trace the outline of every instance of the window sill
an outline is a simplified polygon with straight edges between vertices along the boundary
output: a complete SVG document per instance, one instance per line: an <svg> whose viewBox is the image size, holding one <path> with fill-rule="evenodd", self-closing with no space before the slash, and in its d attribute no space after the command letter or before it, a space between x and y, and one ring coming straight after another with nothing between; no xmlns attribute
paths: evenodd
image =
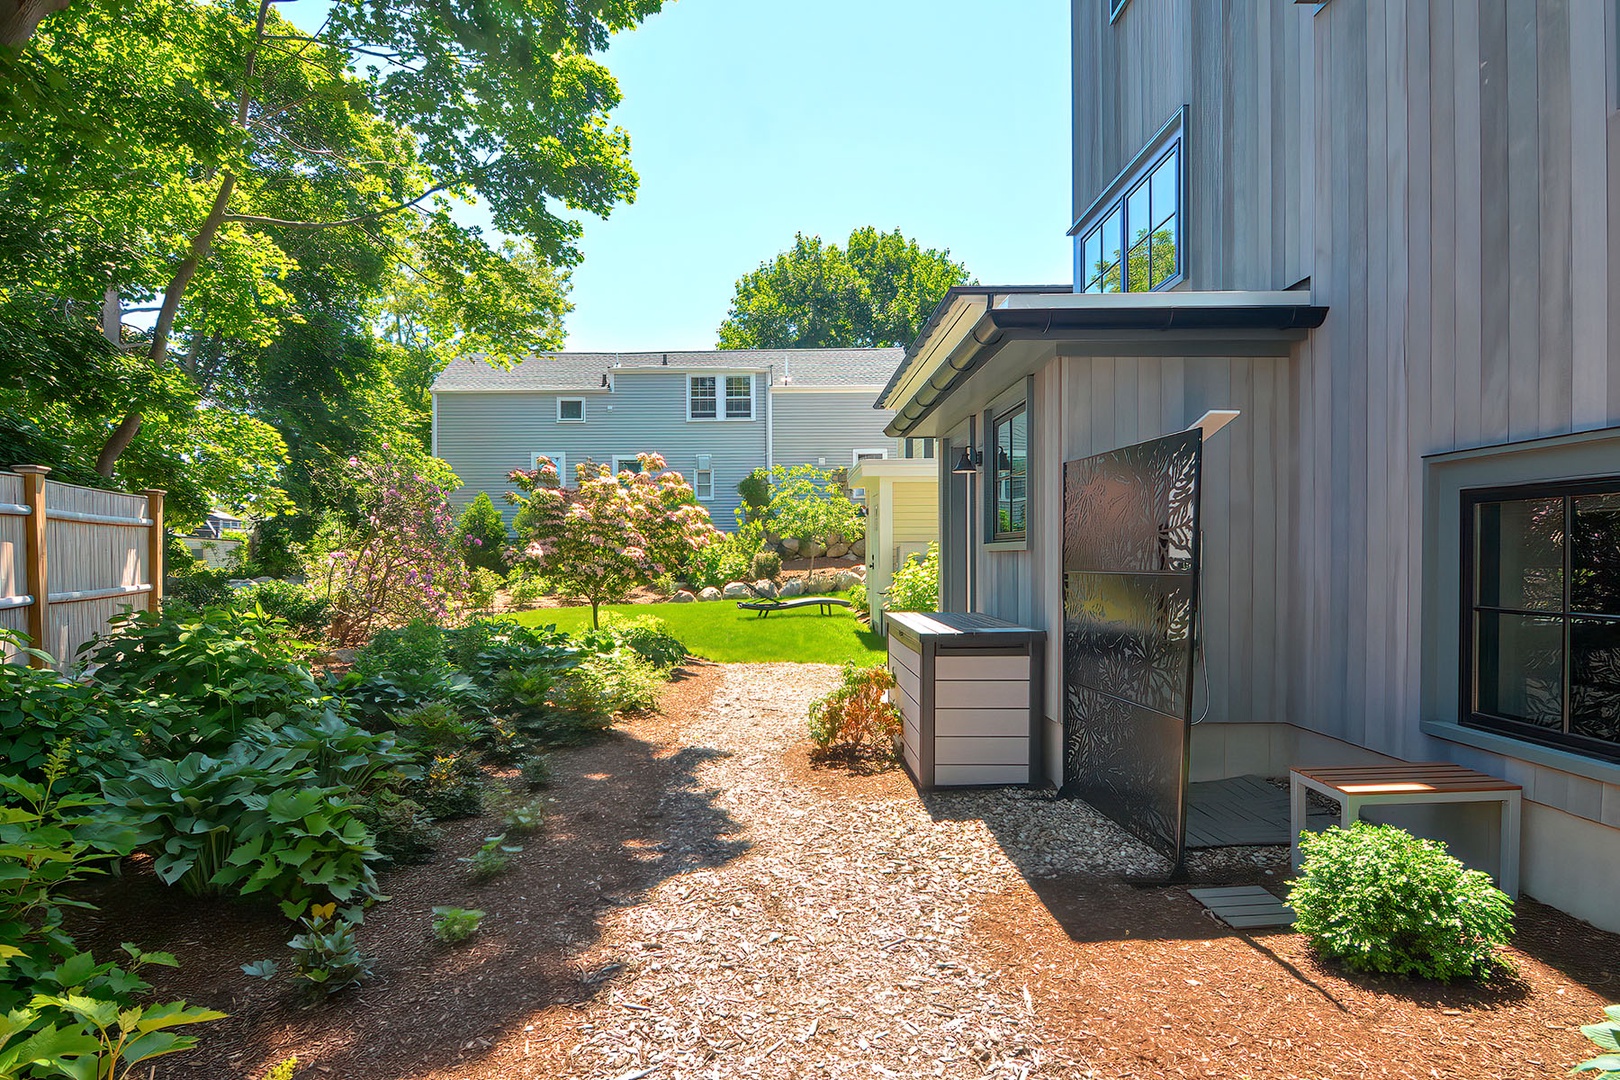
<svg viewBox="0 0 1620 1080"><path fill-rule="evenodd" d="M1620 764L1598 760L1574 753L1451 722L1437 721L1423 721L1420 726L1424 733L1434 737L1608 784L1620 785Z"/></svg>
<svg viewBox="0 0 1620 1080"><path fill-rule="evenodd" d="M1008 540L988 542L983 545L983 549L988 552L1005 552L1026 551L1028 547L1027 538L1018 540Z"/></svg>

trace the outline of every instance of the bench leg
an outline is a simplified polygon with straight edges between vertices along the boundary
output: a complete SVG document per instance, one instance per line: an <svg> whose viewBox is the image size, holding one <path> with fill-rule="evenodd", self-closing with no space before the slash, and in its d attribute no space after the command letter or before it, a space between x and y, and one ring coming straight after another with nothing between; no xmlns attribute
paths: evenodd
<svg viewBox="0 0 1620 1080"><path fill-rule="evenodd" d="M1293 872L1297 875L1302 863L1300 837L1307 824L1307 795L1305 786L1296 777L1292 777L1290 787L1290 806L1291 864Z"/></svg>
<svg viewBox="0 0 1620 1080"><path fill-rule="evenodd" d="M1341 799L1341 827L1348 830L1359 817L1360 805L1359 801L1344 795Z"/></svg>
<svg viewBox="0 0 1620 1080"><path fill-rule="evenodd" d="M1521 835L1521 800L1519 792L1511 792L1502 802L1500 830L1502 847L1500 861L1499 888L1511 898L1517 900L1519 893L1519 867Z"/></svg>

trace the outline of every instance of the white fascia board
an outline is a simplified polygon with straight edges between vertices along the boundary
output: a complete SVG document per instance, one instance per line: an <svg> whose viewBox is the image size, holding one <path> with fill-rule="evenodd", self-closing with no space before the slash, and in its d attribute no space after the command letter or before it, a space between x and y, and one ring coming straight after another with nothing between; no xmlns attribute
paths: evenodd
<svg viewBox="0 0 1620 1080"><path fill-rule="evenodd" d="M791 384L787 385L778 384L771 387L774 393L869 393L875 396L883 391L884 385L878 384L804 385Z"/></svg>
<svg viewBox="0 0 1620 1080"><path fill-rule="evenodd" d="M431 391L434 394L497 394L501 395L528 394L543 396L562 396L569 397L589 395L603 395L611 393L611 387L602 387L598 385L589 387L538 387L518 386L503 388L437 388Z"/></svg>

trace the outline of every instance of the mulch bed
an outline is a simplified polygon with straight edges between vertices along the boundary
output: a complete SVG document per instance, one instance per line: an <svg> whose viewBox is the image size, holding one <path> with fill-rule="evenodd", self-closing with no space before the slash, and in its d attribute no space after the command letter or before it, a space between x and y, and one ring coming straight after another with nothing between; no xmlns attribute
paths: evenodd
<svg viewBox="0 0 1620 1080"><path fill-rule="evenodd" d="M485 819L452 824L436 861L384 877L393 899L368 913L362 941L380 960L376 982L311 1010L288 998L285 978L269 985L241 974L237 965L265 956L284 958L289 925L272 911L189 899L134 876L104 894L97 951L126 938L179 953L183 969L158 972L159 993L217 1006L234 1014L206 1031L201 1049L159 1062L157 1078L249 1079L293 1052L305 1063L298 1076L358 1080L539 1078L916 1076L1523 1077L1560 1075L1589 1052L1576 1028L1620 996L1620 940L1527 899L1518 906L1517 975L1482 987L1348 977L1314 958L1299 935L1238 933L1213 922L1181 887L1132 887L1117 869L1139 861L1130 842L1083 807L1007 791L917 795L900 770L845 769L812 761L802 735L805 702L834 685L837 669L808 665L694 665L667 691L661 714L635 718L603 743L555 755L552 820L498 880L473 886L454 860L495 829ZM431 940L429 908L440 903L488 910L481 934L455 949ZM1276 885L1275 852L1207 868Z"/></svg>

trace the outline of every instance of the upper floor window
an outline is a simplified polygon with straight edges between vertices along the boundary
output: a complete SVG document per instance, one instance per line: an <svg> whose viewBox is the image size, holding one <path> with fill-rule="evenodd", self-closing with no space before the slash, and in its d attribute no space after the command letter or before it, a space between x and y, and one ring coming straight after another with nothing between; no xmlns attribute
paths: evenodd
<svg viewBox="0 0 1620 1080"><path fill-rule="evenodd" d="M1462 518L1464 551L1463 724L1620 761L1620 479L1465 492Z"/></svg>
<svg viewBox="0 0 1620 1080"><path fill-rule="evenodd" d="M1024 540L1027 521L1027 480L1028 432L1026 407L1023 403L993 419L991 451L987 469L993 495L992 541Z"/></svg>
<svg viewBox="0 0 1620 1080"><path fill-rule="evenodd" d="M585 418L585 400L581 398L557 398L557 421L562 422L583 422Z"/></svg>
<svg viewBox="0 0 1620 1080"><path fill-rule="evenodd" d="M1073 232L1076 237L1076 287L1078 292L1095 293L1152 291L1178 283L1184 274L1183 215L1185 163L1179 112L1086 214Z"/></svg>
<svg viewBox="0 0 1620 1080"><path fill-rule="evenodd" d="M754 376L750 374L692 375L688 377L688 420L750 420L754 414Z"/></svg>
<svg viewBox="0 0 1620 1080"><path fill-rule="evenodd" d="M1104 0L1107 4L1110 20L1116 19L1125 8L1130 0Z"/></svg>

